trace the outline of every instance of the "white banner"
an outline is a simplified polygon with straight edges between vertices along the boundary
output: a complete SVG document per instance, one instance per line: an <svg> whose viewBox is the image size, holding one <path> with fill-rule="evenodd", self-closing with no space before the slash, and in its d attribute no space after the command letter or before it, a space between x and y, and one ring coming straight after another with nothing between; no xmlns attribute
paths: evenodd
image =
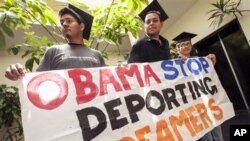
<svg viewBox="0 0 250 141"><path fill-rule="evenodd" d="M20 97L22 112L22 119L24 130L25 141L119 141L140 141L144 140L159 141L172 141L176 140L181 141L190 141L198 139L208 132L228 119L234 116L233 106L221 84L210 60L206 58L191 58L184 62L178 59L161 61L153 63L134 64L130 64L126 66L119 66L95 68L87 68L40 72L26 74L22 81L22 85L20 88Z"/></svg>

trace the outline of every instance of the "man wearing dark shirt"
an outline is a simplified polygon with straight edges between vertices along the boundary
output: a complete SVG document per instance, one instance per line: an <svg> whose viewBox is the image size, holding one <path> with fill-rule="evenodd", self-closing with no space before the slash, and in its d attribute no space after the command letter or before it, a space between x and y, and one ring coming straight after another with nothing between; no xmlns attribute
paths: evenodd
<svg viewBox="0 0 250 141"><path fill-rule="evenodd" d="M139 15L140 17L144 22L144 26L146 34L144 38L137 41L133 46L128 59L128 63L133 63L152 62L170 59L169 42L163 37L160 34L161 29L163 25L163 23L168 17L167 15L160 5L157 0L155 0L147 6Z"/></svg>

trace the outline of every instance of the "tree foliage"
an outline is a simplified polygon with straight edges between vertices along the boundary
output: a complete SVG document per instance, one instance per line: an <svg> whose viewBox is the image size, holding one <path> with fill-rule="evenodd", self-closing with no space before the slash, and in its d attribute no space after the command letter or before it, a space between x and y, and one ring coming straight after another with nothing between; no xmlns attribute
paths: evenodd
<svg viewBox="0 0 250 141"><path fill-rule="evenodd" d="M149 0L112 0L112 2L108 5L98 5L94 7L87 7L85 4L77 2L73 0L69 0L68 2L82 7L86 9L94 16L94 20L92 29L91 33L91 37L89 41L84 41L90 46L93 48L98 49L100 43L108 43L103 51L104 54L107 46L111 44L116 46L119 51L119 45L123 44L122 43L122 38L126 36L128 36L128 32L130 32L134 37L138 37L138 33L141 28L142 27L140 18L137 15L136 11L141 11L142 7L143 4L147 4ZM96 46L92 43L94 43L97 42Z"/></svg>
<svg viewBox="0 0 250 141"><path fill-rule="evenodd" d="M16 30L20 28L26 30L30 29L31 25L35 23L35 22L39 23L54 39L54 36L46 27L47 24L55 26L56 24L56 17L53 11L44 1L40 0L5 0L3 5L0 8L0 47L4 47L6 44L4 35L6 34L10 37L14 37L14 32L12 29Z"/></svg>
<svg viewBox="0 0 250 141"><path fill-rule="evenodd" d="M3 138L0 140L5 141L18 141L22 139L23 138L22 133L23 135L22 125L20 120L21 118L21 111L18 93L18 88L11 86L4 85L0 85L0 128L5 127Z"/></svg>
<svg viewBox="0 0 250 141"><path fill-rule="evenodd" d="M46 50L47 47L51 46L56 43L50 40L49 40L47 36L41 36L43 37L36 36L34 32L25 32L25 42L21 44L14 45L9 48L9 52L15 55L17 55L20 51L21 50L25 52L22 54L22 58L27 57L29 57L25 63L25 68L30 71L33 71L33 68L34 64L39 64L40 62L40 58L45 55L44 54Z"/></svg>

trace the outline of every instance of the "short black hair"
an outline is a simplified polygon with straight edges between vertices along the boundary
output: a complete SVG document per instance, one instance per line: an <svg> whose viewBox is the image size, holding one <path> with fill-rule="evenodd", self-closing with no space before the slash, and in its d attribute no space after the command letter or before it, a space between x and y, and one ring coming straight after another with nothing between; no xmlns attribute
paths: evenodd
<svg viewBox="0 0 250 141"><path fill-rule="evenodd" d="M81 21L80 19L74 11L68 8L64 8L60 10L58 15L60 16L58 17L61 17L66 14L70 14L72 16L77 20L78 24L80 24L84 21Z"/></svg>
<svg viewBox="0 0 250 141"><path fill-rule="evenodd" d="M72 17L76 19L76 20L79 24L83 23L85 26L84 30L83 31L83 39L84 37L87 41L89 39L90 35L93 22L93 16L78 8L71 4L69 4L68 7L66 7L60 10L59 13L60 19L63 15L68 14L72 15Z"/></svg>

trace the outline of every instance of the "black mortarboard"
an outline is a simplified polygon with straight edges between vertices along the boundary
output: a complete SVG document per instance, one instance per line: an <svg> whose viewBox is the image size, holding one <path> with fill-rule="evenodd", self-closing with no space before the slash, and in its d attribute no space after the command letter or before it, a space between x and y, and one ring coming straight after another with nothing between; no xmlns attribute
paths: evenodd
<svg viewBox="0 0 250 141"><path fill-rule="evenodd" d="M153 0L153 2L151 2L144 10L143 9L139 15L139 16L145 23L145 18L147 14L152 13L156 13L158 14L159 12L161 22L166 20L168 17L168 16L164 10L160 5L157 0Z"/></svg>
<svg viewBox="0 0 250 141"><path fill-rule="evenodd" d="M194 37L198 35L196 34L186 32L182 32L182 33L178 35L178 36L173 39L175 41L179 43L185 41L190 40Z"/></svg>
<svg viewBox="0 0 250 141"><path fill-rule="evenodd" d="M89 39L92 26L93 20L93 16L89 14L74 6L70 4L69 3L68 8L65 8L60 11L59 14L61 16L67 12L68 13L74 14L74 17L78 19L80 22L84 23L85 27L85 29L83 31L83 38L87 40Z"/></svg>

